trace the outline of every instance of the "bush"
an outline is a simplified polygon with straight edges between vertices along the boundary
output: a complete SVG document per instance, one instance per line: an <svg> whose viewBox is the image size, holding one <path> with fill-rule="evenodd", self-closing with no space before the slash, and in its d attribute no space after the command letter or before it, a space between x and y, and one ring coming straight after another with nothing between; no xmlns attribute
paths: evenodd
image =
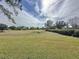
<svg viewBox="0 0 79 59"><path fill-rule="evenodd" d="M57 33L64 35L72 36L77 37L79 37L79 30L71 30L73 29L63 30L57 29L53 30L49 29L50 30L45 30L47 31Z"/></svg>
<svg viewBox="0 0 79 59"><path fill-rule="evenodd" d="M74 32L74 30L63 30L59 31L59 34L68 35L68 36L72 36Z"/></svg>
<svg viewBox="0 0 79 59"><path fill-rule="evenodd" d="M73 35L75 37L79 37L79 31L75 31Z"/></svg>

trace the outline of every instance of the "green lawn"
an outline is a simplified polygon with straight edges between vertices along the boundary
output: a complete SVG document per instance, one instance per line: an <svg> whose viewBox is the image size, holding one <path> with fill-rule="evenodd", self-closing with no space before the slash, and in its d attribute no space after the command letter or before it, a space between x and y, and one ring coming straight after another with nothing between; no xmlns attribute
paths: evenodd
<svg viewBox="0 0 79 59"><path fill-rule="evenodd" d="M28 30L26 31L7 31L4 33L0 33L0 59L79 59L79 38L69 37L70 36L65 36L50 32L43 31L39 30L41 31L35 30L37 31L32 30Z"/></svg>

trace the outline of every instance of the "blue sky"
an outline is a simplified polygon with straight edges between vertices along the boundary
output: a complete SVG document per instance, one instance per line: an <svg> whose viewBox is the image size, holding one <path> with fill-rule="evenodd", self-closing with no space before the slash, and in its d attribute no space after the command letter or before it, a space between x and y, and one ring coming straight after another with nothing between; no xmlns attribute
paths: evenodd
<svg viewBox="0 0 79 59"><path fill-rule="evenodd" d="M27 12L34 16L35 17L39 19L41 18L45 18L44 17L43 15L39 15L41 14L41 10L42 6L41 7L42 3L41 5L41 0L22 0L23 9Z"/></svg>
<svg viewBox="0 0 79 59"><path fill-rule="evenodd" d="M57 0L22 0L23 9L27 12L31 14L33 16L37 18L41 21L45 20L47 18L46 13L48 12L49 6L55 2Z"/></svg>

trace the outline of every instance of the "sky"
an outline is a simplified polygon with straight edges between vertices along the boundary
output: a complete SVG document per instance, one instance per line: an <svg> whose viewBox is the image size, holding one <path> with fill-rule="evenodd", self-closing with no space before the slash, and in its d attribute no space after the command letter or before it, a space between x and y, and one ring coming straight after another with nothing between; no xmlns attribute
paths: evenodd
<svg viewBox="0 0 79 59"><path fill-rule="evenodd" d="M13 16L12 16L15 19L16 24L14 24L11 22L11 20L8 19L2 12L2 11L0 11L0 23L8 24L10 26L11 25L12 26L12 25L16 25L16 26L28 26L28 27L32 27L33 26L33 27L43 27L44 25L43 25L43 22L39 21L40 20L32 15L32 14L29 13L29 12L32 12L32 10L31 10L32 8L30 9L31 11L27 11L23 9L22 11L19 8L16 8L17 11L18 11L18 15L16 16L16 15L14 15L14 11L13 8L4 2L6 0L3 0L0 2L1 5L3 5L6 9L13 13ZM29 6L28 6L29 7ZM29 9L29 8L28 9Z"/></svg>
<svg viewBox="0 0 79 59"><path fill-rule="evenodd" d="M79 15L78 11L79 13L79 0L22 0L21 4L22 2L22 11L20 11L17 7L17 11L19 12L18 16L12 16L15 18L17 26L18 25L33 26L40 26L38 27L43 26L45 25L43 24L47 21L45 20L51 20L55 21L57 19L62 19L66 20L67 19L72 18ZM5 15L4 17L4 14L0 12L0 22L3 23L11 24L12 23L8 20L7 19ZM1 4L7 9L12 12L13 12L13 11L12 7L9 7L9 4L8 6L5 2L1 2L0 0L0 4ZM1 0L3 1L5 0ZM3 19L5 20L2 20Z"/></svg>
<svg viewBox="0 0 79 59"><path fill-rule="evenodd" d="M38 19L43 21L43 20L46 20L48 18L50 19L50 18L54 18L55 17L56 19L58 18L59 19L60 16L60 19L61 19L61 17L68 17L69 16L69 17L72 16L72 14L74 15L74 14L76 15L76 14L79 14L77 12L74 11L77 10L79 8L79 5L78 4L79 4L79 0L72 0L72 1L71 0L23 0L22 3L23 4L23 8L26 12L30 13L33 16L39 19ZM41 1L39 2L39 1ZM71 13L73 13L71 14ZM73 11L73 12L72 12ZM71 12L71 13L70 12ZM76 14L75 13L76 13ZM54 20L54 19L53 20Z"/></svg>
<svg viewBox="0 0 79 59"><path fill-rule="evenodd" d="M55 2L57 1L55 0L42 0L42 12L47 12L47 10L49 7L49 6Z"/></svg>
<svg viewBox="0 0 79 59"><path fill-rule="evenodd" d="M16 26L17 25L20 25L23 26L21 25L26 26L36 26L40 27L44 26L44 23L47 16L44 16L44 13L48 7L48 5L49 5L51 1L55 1L53 0L22 0L21 4L22 2L22 7L23 11L21 11L17 9L19 14L17 15L19 16L13 16L16 22ZM0 23L4 23L10 25L15 25L15 24L11 23L10 19L9 21L8 19L4 14L0 12ZM0 3L2 5L7 9L12 12L14 13L12 7L11 7L3 1L5 1L6 0L1 0Z"/></svg>
<svg viewBox="0 0 79 59"><path fill-rule="evenodd" d="M42 20L46 18L46 15L44 14L46 14L48 10L50 5L56 2L56 0L22 0L23 9L27 12L33 15L33 16Z"/></svg>

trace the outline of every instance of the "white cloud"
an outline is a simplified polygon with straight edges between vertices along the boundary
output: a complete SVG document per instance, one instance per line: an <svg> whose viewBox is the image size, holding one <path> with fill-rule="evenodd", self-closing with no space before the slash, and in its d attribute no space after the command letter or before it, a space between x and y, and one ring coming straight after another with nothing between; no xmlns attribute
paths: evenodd
<svg viewBox="0 0 79 59"><path fill-rule="evenodd" d="M21 11L19 9L19 13L18 16L15 17L16 21L16 24L19 25L31 26L35 26L35 27L39 26L39 28L42 24L42 22L41 22L36 18L29 14L24 11L25 10Z"/></svg>
<svg viewBox="0 0 79 59"><path fill-rule="evenodd" d="M47 12L47 10L51 4L52 4L57 0L42 0L42 12L45 12L43 13Z"/></svg>
<svg viewBox="0 0 79 59"><path fill-rule="evenodd" d="M47 10L48 12L47 14L51 19L55 20L55 19L53 19L54 17L65 17L67 21L67 19L72 18L72 17L77 16L79 15L79 0L57 0L55 4L50 6L51 8L50 8ZM63 1L62 3L61 1ZM58 8L60 9L58 10ZM60 6L59 6L60 5ZM60 8L59 8L60 7ZM48 10L49 10L49 11Z"/></svg>

